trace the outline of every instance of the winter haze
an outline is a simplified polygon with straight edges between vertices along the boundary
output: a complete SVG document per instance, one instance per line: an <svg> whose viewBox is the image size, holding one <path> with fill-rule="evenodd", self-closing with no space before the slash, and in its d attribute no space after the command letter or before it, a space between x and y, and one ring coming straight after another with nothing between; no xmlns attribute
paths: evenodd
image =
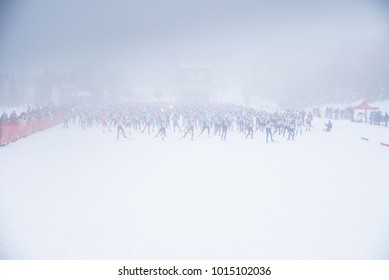
<svg viewBox="0 0 389 280"><path fill-rule="evenodd" d="M389 155L389 3L383 0L328 1L246 0L137 1L113 0L0 0L0 259L50 259L213 260L303 259L312 260L384 260L389 258L389 198L388 177Z"/></svg>
<svg viewBox="0 0 389 280"><path fill-rule="evenodd" d="M0 72L4 75L23 73L23 77L33 79L47 71L60 71L64 68L87 66L103 68L107 79L97 86L114 96L126 94L134 88L151 87L157 90L173 91L176 81L176 72L179 65L207 66L213 70L213 93L216 101L235 102L248 102L252 96L267 100L275 100L285 107L317 105L335 101L340 102L364 98L373 99L388 97L389 53L389 9L386 1L256 1L252 0L234 1L118 1L35 0L31 1L2 1Z"/></svg>

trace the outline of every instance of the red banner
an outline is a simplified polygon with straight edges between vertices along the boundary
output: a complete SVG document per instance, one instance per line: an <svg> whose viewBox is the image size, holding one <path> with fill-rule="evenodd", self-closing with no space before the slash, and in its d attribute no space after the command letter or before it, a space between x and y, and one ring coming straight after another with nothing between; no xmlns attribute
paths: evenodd
<svg viewBox="0 0 389 280"><path fill-rule="evenodd" d="M21 138L26 137L38 131L50 128L62 122L63 117L59 115L57 116L37 119L21 120L16 123L12 124L8 123L0 125L0 146L2 146L12 142L16 141Z"/></svg>

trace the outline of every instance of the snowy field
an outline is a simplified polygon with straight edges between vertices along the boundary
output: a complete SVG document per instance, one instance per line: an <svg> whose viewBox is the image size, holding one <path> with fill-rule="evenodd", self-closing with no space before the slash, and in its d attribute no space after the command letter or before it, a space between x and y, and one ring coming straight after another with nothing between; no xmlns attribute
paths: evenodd
<svg viewBox="0 0 389 280"><path fill-rule="evenodd" d="M166 141L135 133L130 138L117 141L115 133L103 133L99 128L83 131L76 127L65 130L58 126L0 148L0 258L5 259L389 259L389 147L380 146L378 142L389 142L389 128L351 123L347 121L334 121L334 130L330 134L322 131L324 120L314 120L315 129L290 143L275 135L276 143L265 144L264 135L256 133L255 138L246 140L242 135L229 134L226 143L216 138L179 139L182 134L168 134ZM360 137L368 137L369 141L362 141Z"/></svg>

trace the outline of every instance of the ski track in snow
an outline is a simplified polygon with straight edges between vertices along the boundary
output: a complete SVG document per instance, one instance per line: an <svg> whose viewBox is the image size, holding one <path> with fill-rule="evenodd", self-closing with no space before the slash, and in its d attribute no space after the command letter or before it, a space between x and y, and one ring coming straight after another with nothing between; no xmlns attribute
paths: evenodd
<svg viewBox="0 0 389 280"><path fill-rule="evenodd" d="M234 132L227 135L227 141L223 142L216 138L203 136L194 140L180 138L183 134L168 132L168 138L163 141L136 132L128 139L116 140L116 133L103 133L99 127L83 131L74 125L67 131L58 126L0 148L0 258L7 259L389 259L389 186L388 182L389 148L378 144L389 141L389 128L378 127L346 121L334 121L334 130L330 134L322 131L324 119L313 122L316 128L293 141L288 142L276 135L276 143L265 144L265 135L257 132L254 139L246 139ZM360 137L367 137L370 141L362 141Z"/></svg>

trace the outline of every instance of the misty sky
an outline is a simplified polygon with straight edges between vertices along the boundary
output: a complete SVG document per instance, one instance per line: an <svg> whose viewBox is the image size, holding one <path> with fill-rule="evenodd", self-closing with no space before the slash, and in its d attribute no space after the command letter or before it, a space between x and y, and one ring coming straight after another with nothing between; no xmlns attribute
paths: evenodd
<svg viewBox="0 0 389 280"><path fill-rule="evenodd" d="M172 82L177 64L208 65L213 69L215 82L221 87L253 85L260 91L282 92L293 83L303 83L314 76L320 76L346 55L349 59L362 59L366 55L377 50L384 50L389 40L389 14L387 1L297 1L275 0L271 1L239 0L191 0L130 1L118 0L17 0L4 2L1 7L0 54L3 71L22 65L26 67L67 66L86 64L113 65L123 70L132 84L159 81Z"/></svg>

